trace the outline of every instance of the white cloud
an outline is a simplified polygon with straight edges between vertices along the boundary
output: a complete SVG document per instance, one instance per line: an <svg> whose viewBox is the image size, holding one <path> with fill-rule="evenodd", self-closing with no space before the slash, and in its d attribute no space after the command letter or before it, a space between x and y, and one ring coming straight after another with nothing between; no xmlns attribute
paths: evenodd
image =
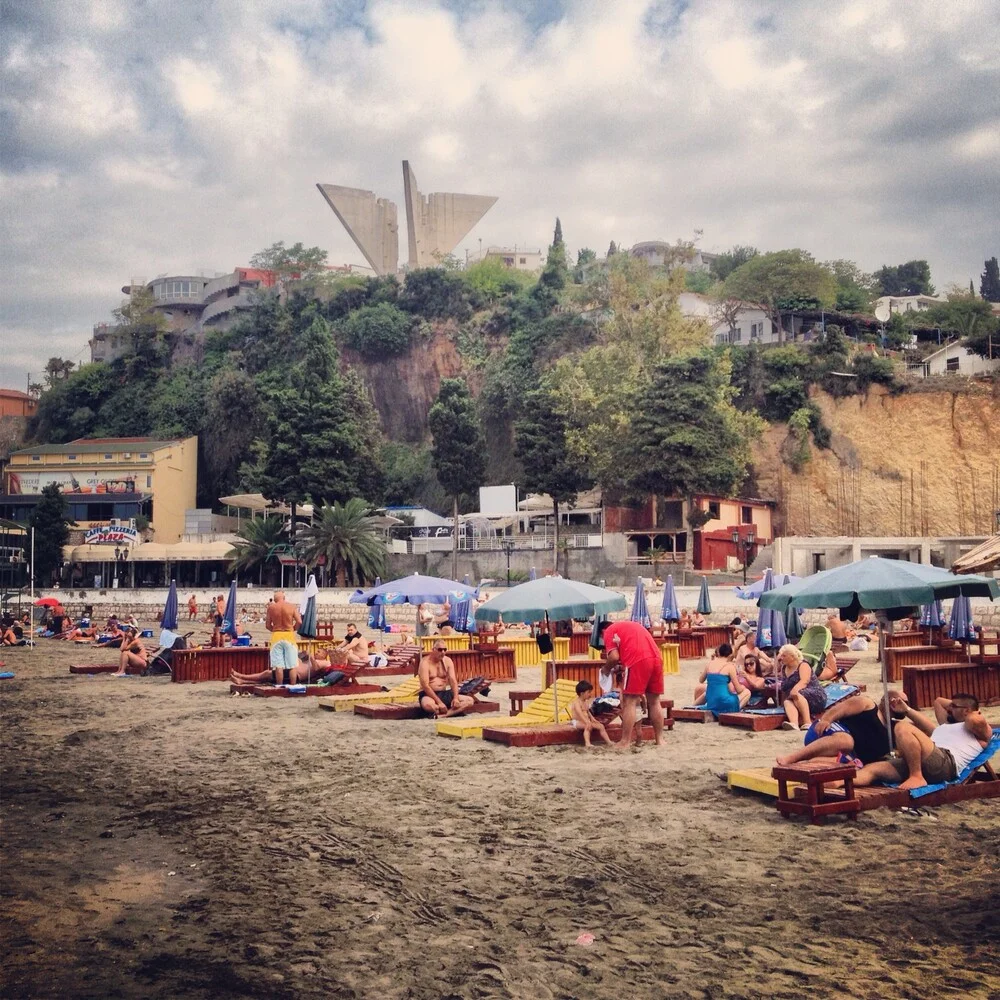
<svg viewBox="0 0 1000 1000"><path fill-rule="evenodd" d="M0 235L7 255L0 277L0 338L18 340L17 369L34 350L41 363L77 329L81 350L92 322L107 318L129 276L243 265L254 251L278 239L323 245L335 262L362 258L315 191L317 180L367 187L402 204L399 160L410 158L425 192L451 190L499 194L499 201L467 241L544 246L557 213L572 247L685 236L698 228L708 249L749 241L765 249L804 245L822 259L847 256L869 269L917 256L929 258L937 285L968 280L997 249L990 185L1000 171L995 95L1000 77L1000 31L989 0L953 2L874 0L803 4L718 0L578 0L551 17L497 0L346 3L320 0L177 0L166 6L130 0L94 0L90 3L27 5L8 18L2 43Z"/></svg>

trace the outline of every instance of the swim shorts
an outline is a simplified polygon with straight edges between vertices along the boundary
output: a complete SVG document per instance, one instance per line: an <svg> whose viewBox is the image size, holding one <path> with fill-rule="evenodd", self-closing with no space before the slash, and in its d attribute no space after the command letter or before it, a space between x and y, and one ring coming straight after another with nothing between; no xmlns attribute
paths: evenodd
<svg viewBox="0 0 1000 1000"><path fill-rule="evenodd" d="M627 666L624 671L623 693L627 695L640 696L645 694L662 695L664 689L662 660L655 660L649 659L636 662Z"/></svg>

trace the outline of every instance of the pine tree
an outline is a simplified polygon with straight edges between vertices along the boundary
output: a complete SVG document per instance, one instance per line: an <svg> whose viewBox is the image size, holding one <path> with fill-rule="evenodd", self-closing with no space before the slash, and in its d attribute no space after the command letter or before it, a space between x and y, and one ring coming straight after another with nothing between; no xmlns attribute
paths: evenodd
<svg viewBox="0 0 1000 1000"><path fill-rule="evenodd" d="M606 256L610 258L619 252L616 242L612 240L609 245L608 251Z"/></svg>
<svg viewBox="0 0 1000 1000"><path fill-rule="evenodd" d="M970 278L969 293L972 298L976 296L973 279Z"/></svg>
<svg viewBox="0 0 1000 1000"><path fill-rule="evenodd" d="M458 516L460 495L474 492L484 481L486 472L485 443L475 405L464 379L442 379L437 399L428 414L428 425L433 437L432 458L438 480L447 493L451 495L453 504L453 544L452 579L456 578L458 570Z"/></svg>
<svg viewBox="0 0 1000 1000"><path fill-rule="evenodd" d="M560 218L556 217L553 239L553 245L562 245L564 244L562 228Z"/></svg>
<svg viewBox="0 0 1000 1000"><path fill-rule="evenodd" d="M573 503L580 492L591 487L593 483L586 470L571 458L567 447L565 418L555 409L553 395L543 388L531 393L524 400L524 416L515 426L515 453L524 468L523 485L530 491L548 494L552 499L555 524L553 555L553 568L558 570L559 538L559 506Z"/></svg>
<svg viewBox="0 0 1000 1000"><path fill-rule="evenodd" d="M980 287L980 294L983 299L990 302L1000 302L1000 268L997 257L995 256L984 262L984 271L981 276Z"/></svg>
<svg viewBox="0 0 1000 1000"><path fill-rule="evenodd" d="M67 504L57 484L50 484L42 488L41 498L32 512L29 523L35 532L34 545L34 564L32 568L35 581L43 585L51 582L53 575L63 563L63 549L68 540L69 525L74 524L67 516Z"/></svg>

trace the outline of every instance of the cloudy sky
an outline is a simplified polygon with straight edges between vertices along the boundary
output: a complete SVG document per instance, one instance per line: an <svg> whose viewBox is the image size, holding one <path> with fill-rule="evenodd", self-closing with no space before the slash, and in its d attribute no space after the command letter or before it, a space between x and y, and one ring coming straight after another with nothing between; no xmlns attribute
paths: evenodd
<svg viewBox="0 0 1000 1000"><path fill-rule="evenodd" d="M108 319L130 276L229 271L275 240L323 246L334 263L364 261L314 187L317 181L369 188L398 202L403 222L400 160L409 158L424 189L496 194L500 200L471 235L468 244L545 245L558 213L570 248L692 236L699 229L706 250L749 242L765 250L801 245L821 258L850 257L867 269L916 257L929 258L937 287L979 276L985 257L1000 253L1000 31L996 0L758 0L407 0L0 0L3 77L0 88L0 344L0 385L19 387L53 354L83 360L92 323Z"/></svg>

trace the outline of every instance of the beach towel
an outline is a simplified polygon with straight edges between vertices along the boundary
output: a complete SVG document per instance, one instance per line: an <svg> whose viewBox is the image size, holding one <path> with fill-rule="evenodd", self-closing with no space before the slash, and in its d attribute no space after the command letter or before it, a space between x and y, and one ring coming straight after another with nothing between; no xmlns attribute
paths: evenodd
<svg viewBox="0 0 1000 1000"><path fill-rule="evenodd" d="M919 798L944 789L951 785L961 784L968 780L975 771L984 764L990 761L992 757L1000 751L1000 730L994 729L990 742L957 776L953 781L929 785L910 790L910 798Z"/></svg>

